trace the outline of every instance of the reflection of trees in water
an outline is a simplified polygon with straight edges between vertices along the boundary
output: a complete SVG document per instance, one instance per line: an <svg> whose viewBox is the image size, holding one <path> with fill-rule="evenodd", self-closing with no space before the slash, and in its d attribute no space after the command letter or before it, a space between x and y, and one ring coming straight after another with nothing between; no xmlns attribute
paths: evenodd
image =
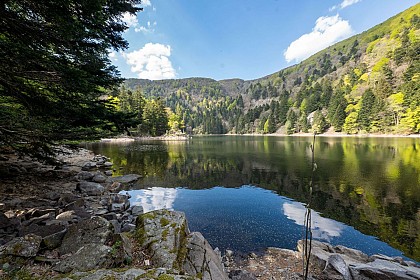
<svg viewBox="0 0 420 280"><path fill-rule="evenodd" d="M324 216L353 226L364 233L376 236L415 259L420 261L420 160L420 144L414 142L407 144L390 140L320 138L316 145L316 160L318 167L316 174L316 185L313 195L313 208ZM193 189L211 188L215 186L234 187L250 184L275 191L279 194L300 201L306 201L309 172L309 143L304 139L275 141L275 138L260 137L261 141L246 138L242 141L211 141L200 143L203 148L194 148L196 143L171 144L149 144L142 147L119 146L103 145L96 151L111 157L116 167L123 167L123 173L137 173L144 176L140 184L145 187L185 187Z"/></svg>

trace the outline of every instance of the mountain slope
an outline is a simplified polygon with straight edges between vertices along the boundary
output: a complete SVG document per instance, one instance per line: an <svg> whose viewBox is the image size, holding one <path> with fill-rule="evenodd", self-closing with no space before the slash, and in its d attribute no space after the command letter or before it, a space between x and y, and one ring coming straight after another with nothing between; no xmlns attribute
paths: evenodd
<svg viewBox="0 0 420 280"><path fill-rule="evenodd" d="M140 87L146 97L162 97L167 105L198 133L263 133L284 132L291 133L313 131L322 132L328 129L352 134L357 133L420 133L420 96L419 92L420 76L420 3L403 12L368 30L325 49L298 64L257 80L247 81L236 79L217 81L205 78L196 78L156 81L129 79L125 82L125 86L131 89Z"/></svg>

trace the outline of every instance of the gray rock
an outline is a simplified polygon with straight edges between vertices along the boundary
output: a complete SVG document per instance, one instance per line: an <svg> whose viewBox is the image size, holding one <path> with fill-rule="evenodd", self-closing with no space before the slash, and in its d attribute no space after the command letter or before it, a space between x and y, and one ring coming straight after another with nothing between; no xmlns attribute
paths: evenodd
<svg viewBox="0 0 420 280"><path fill-rule="evenodd" d="M349 248L339 245L334 247L335 252L339 254L345 255L359 262L366 262L369 260L369 256L361 251Z"/></svg>
<svg viewBox="0 0 420 280"><path fill-rule="evenodd" d="M113 165L113 163L108 161L106 162L104 162L103 166L108 167L112 167Z"/></svg>
<svg viewBox="0 0 420 280"><path fill-rule="evenodd" d="M112 227L110 223L105 219L101 217L95 216L90 219L82 221L69 227L69 228L63 239L62 244L59 249L61 255L62 254L74 253L78 250L84 245L93 243L98 245L102 245L106 243L106 241L110 240L112 236Z"/></svg>
<svg viewBox="0 0 420 280"><path fill-rule="evenodd" d="M129 184L137 182L142 176L141 175L133 174L128 174L126 175L114 177L111 178L112 181L124 184Z"/></svg>
<svg viewBox="0 0 420 280"><path fill-rule="evenodd" d="M90 181L94 176L94 174L90 172L86 171L82 171L78 173L75 177L77 180L84 181Z"/></svg>
<svg viewBox="0 0 420 280"><path fill-rule="evenodd" d="M388 269L383 269L377 268L364 264L353 264L349 265L349 269L354 280L361 280L380 279L403 280L413 280L420 279L420 275L408 271L404 271Z"/></svg>
<svg viewBox="0 0 420 280"><path fill-rule="evenodd" d="M76 187L76 190L91 196L97 196L103 194L103 193L105 189L101 184L93 182L81 181L83 182L78 183Z"/></svg>
<svg viewBox="0 0 420 280"><path fill-rule="evenodd" d="M138 205L135 205L131 207L131 212L133 216L137 217L139 215L144 213L144 210L142 206Z"/></svg>
<svg viewBox="0 0 420 280"><path fill-rule="evenodd" d="M16 238L4 245L0 247L0 256L5 255L10 255L29 258L30 257L35 257L39 250L41 245L42 237L32 234L28 234L27 236L21 237Z"/></svg>
<svg viewBox="0 0 420 280"><path fill-rule="evenodd" d="M187 241L187 253L182 267L185 272L190 275L201 275L203 280L219 280L228 279L228 277L224 271L221 260L201 233L197 232L193 232L188 236Z"/></svg>
<svg viewBox="0 0 420 280"><path fill-rule="evenodd" d="M70 210L72 211L66 211L56 216L56 220L64 221L69 222L78 221L79 219L79 218L76 214L74 210Z"/></svg>
<svg viewBox="0 0 420 280"><path fill-rule="evenodd" d="M134 231L136 227L135 225L130 223L128 223L124 224L121 228L121 232L129 232Z"/></svg>
<svg viewBox="0 0 420 280"><path fill-rule="evenodd" d="M102 183L106 182L108 178L102 174L101 173L97 173L92 179L92 181L98 183Z"/></svg>
<svg viewBox="0 0 420 280"><path fill-rule="evenodd" d="M108 246L102 244L90 243L83 246L72 255L62 260L55 266L54 265L54 270L63 273L67 273L77 269L79 271L88 271L96 268L103 267L107 265L109 261L109 255L111 254L112 248Z"/></svg>
<svg viewBox="0 0 420 280"><path fill-rule="evenodd" d="M82 167L82 171L87 171L93 169L97 167L97 163L95 162L87 162L85 163L84 163Z"/></svg>
<svg viewBox="0 0 420 280"><path fill-rule="evenodd" d="M112 170L108 170L103 173L107 176L112 176L113 172Z"/></svg>
<svg viewBox="0 0 420 280"><path fill-rule="evenodd" d="M108 213L107 213L101 216L104 218L109 221L113 220L117 220L117 217L116 213L110 212Z"/></svg>
<svg viewBox="0 0 420 280"><path fill-rule="evenodd" d="M114 219L116 220L109 220L110 223L113 227L113 232L117 234L120 233L121 233L121 224L122 223L118 222L118 220Z"/></svg>
<svg viewBox="0 0 420 280"><path fill-rule="evenodd" d="M186 237L189 231L184 213L180 212L164 210L157 210L139 216L137 219L137 233L141 246L150 252L151 260L155 267L162 267L170 269L175 268L179 268L183 264L178 260L183 260L185 257L182 248L182 244L186 244Z"/></svg>
<svg viewBox="0 0 420 280"><path fill-rule="evenodd" d="M0 212L0 229L6 228L10 226L10 223L9 219L4 213Z"/></svg>
<svg viewBox="0 0 420 280"><path fill-rule="evenodd" d="M343 259L339 254L333 254L328 257L326 268L321 272L329 278L327 279L348 280L352 280L352 278L348 267L346 263Z"/></svg>
<svg viewBox="0 0 420 280"><path fill-rule="evenodd" d="M234 271L230 271L229 276L230 279L235 280L257 280L257 278L251 273L245 270L232 270Z"/></svg>
<svg viewBox="0 0 420 280"><path fill-rule="evenodd" d="M109 211L114 212L122 212L126 210L130 207L129 196L122 194L118 194L112 193L114 194L110 194L108 209Z"/></svg>
<svg viewBox="0 0 420 280"><path fill-rule="evenodd" d="M59 247L67 231L67 228L62 229L62 230L52 234L44 237L42 241L43 247L44 245L46 249L52 250Z"/></svg>

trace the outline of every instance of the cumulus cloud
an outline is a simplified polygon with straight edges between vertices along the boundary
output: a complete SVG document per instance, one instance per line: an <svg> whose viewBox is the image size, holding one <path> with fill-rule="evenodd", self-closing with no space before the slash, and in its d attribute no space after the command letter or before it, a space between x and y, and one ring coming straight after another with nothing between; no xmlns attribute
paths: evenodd
<svg viewBox="0 0 420 280"><path fill-rule="evenodd" d="M330 8L330 12L331 11L338 9L343 9L347 7L355 4L359 2L361 2L361 0L343 0L343 2L338 5L336 5Z"/></svg>
<svg viewBox="0 0 420 280"><path fill-rule="evenodd" d="M139 24L138 19L136 14L132 14L127 12L123 14L122 21L129 27L137 27Z"/></svg>
<svg viewBox="0 0 420 280"><path fill-rule="evenodd" d="M147 33L152 33L156 30L154 28L157 24L157 23L155 20L152 24L150 21L148 21L146 26L142 26L138 27L135 28L135 32L142 32L146 34Z"/></svg>
<svg viewBox="0 0 420 280"><path fill-rule="evenodd" d="M287 62L295 61L297 62L307 58L313 54L337 42L350 36L353 32L351 27L348 21L344 20L337 14L336 16L326 17L321 17L316 20L315 26L311 32L303 35L299 38L291 43L284 53L284 56Z"/></svg>
<svg viewBox="0 0 420 280"><path fill-rule="evenodd" d="M139 78L146 79L154 80L163 79L168 79L175 78L176 73L169 58L171 54L171 49L170 45L165 45L157 43L147 43L144 47L138 50L131 52L123 53L123 56L128 64L131 65L131 70L133 73L137 73Z"/></svg>

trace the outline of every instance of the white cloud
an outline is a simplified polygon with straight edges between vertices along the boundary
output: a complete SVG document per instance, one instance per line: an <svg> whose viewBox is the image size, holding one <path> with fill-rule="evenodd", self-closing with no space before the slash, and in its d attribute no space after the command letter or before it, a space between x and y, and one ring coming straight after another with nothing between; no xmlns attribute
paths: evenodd
<svg viewBox="0 0 420 280"><path fill-rule="evenodd" d="M117 54L116 52L111 50L111 51L108 52L108 55L110 59L114 61L118 61Z"/></svg>
<svg viewBox="0 0 420 280"><path fill-rule="evenodd" d="M339 237L344 229L344 225L336 221L320 216L320 214L312 210L312 221L311 228L313 237L317 239L329 241L334 237ZM295 221L296 224L303 226L304 224L306 209L301 203L292 202L290 203L284 203L283 208L284 214L291 220Z"/></svg>
<svg viewBox="0 0 420 280"><path fill-rule="evenodd" d="M122 21L129 27L137 27L139 24L138 19L136 14L132 14L127 12L123 14Z"/></svg>
<svg viewBox="0 0 420 280"><path fill-rule="evenodd" d="M151 1L149 0L142 0L140 6L147 7L147 6L151 6Z"/></svg>
<svg viewBox="0 0 420 280"><path fill-rule="evenodd" d="M154 80L163 79L168 79L175 78L176 73L169 58L171 54L171 49L170 45L165 45L157 43L147 43L144 47L138 50L122 54L128 64L131 65L131 70L133 73L137 73L139 78L146 79Z"/></svg>
<svg viewBox="0 0 420 280"><path fill-rule="evenodd" d="M147 23L147 26L140 26L138 20L137 15L135 15L128 13L124 13L122 19L129 28L133 27L135 32L142 32L146 34L147 33L152 33L156 30L152 27L154 27L158 24L157 23L155 20L152 24L149 20Z"/></svg>
<svg viewBox="0 0 420 280"><path fill-rule="evenodd" d="M361 0L343 0L342 4L336 5L330 8L330 12L331 11L338 9L343 9L347 7L355 4L359 2L361 2Z"/></svg>
<svg viewBox="0 0 420 280"><path fill-rule="evenodd" d="M337 14L336 16L326 17L321 17L316 20L315 26L311 32L303 35L299 38L291 43L284 53L284 56L287 62L295 61L297 62L307 58L313 54L337 42L350 36L353 32L351 27L348 21L344 20Z"/></svg>

